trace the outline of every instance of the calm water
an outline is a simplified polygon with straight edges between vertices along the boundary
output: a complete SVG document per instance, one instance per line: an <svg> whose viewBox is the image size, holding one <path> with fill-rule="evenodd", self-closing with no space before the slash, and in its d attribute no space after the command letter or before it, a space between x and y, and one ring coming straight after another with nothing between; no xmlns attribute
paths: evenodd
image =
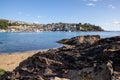
<svg viewBox="0 0 120 80"><path fill-rule="evenodd" d="M29 51L34 50L47 49L54 48L62 46L62 44L55 43L57 42L55 41L65 38L69 38L80 35L99 35L103 38L107 37L118 36L120 35L120 32L41 32L39 33L0 33L0 53L5 53L18 52Z"/></svg>

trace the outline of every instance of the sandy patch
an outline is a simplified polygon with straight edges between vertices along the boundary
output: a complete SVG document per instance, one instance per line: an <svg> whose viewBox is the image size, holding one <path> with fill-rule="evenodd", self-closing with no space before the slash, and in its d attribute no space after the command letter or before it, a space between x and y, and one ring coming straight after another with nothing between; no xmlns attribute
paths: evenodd
<svg viewBox="0 0 120 80"><path fill-rule="evenodd" d="M19 67L19 63L31 56L36 53L40 51L26 51L28 52L23 52L19 53L21 52L7 54L0 54L0 69L3 69L7 71L11 71L17 67L18 65Z"/></svg>

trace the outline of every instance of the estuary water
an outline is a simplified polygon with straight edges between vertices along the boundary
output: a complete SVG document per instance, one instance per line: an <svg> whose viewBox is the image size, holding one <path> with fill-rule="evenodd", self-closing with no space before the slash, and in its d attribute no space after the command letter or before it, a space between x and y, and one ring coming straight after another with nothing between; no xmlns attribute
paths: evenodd
<svg viewBox="0 0 120 80"><path fill-rule="evenodd" d="M102 39L103 38L115 36L120 36L120 31L107 31L105 32L41 32L37 33L33 32L25 33L24 32L20 33L10 33L12 32L4 33L0 33L0 53L5 53L20 52L28 51L37 50L50 49L62 46L62 44L59 44L55 42L57 41L64 38L69 38L81 35L83 36L84 35L100 35Z"/></svg>

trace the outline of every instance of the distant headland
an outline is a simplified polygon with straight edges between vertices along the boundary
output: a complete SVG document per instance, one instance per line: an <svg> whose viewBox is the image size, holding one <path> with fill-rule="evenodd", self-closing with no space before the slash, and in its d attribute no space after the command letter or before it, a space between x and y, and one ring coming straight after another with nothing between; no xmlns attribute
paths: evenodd
<svg viewBox="0 0 120 80"><path fill-rule="evenodd" d="M17 21L2 19L0 19L0 32L37 32L52 31L64 31L68 32L83 31L105 31L99 26L93 25L89 23L64 23L60 22L58 23L44 24L30 23L25 22L21 21Z"/></svg>

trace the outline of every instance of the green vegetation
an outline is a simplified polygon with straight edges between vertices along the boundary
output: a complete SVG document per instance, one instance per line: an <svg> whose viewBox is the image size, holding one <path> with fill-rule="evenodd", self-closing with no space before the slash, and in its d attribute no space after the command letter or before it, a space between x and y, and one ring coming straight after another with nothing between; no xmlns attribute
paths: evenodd
<svg viewBox="0 0 120 80"><path fill-rule="evenodd" d="M1 19L0 20L0 29L8 29L8 26L21 26L19 25L24 26L33 26L33 25L25 23L21 23L18 21L14 21L10 22L9 20Z"/></svg>
<svg viewBox="0 0 120 80"><path fill-rule="evenodd" d="M20 25L16 22L12 22L14 23L8 23L8 26L18 26Z"/></svg>
<svg viewBox="0 0 120 80"><path fill-rule="evenodd" d="M1 19L0 20L0 29L8 29L8 26L20 26L20 25L24 26L25 25L29 25L27 24L21 24L16 21L10 23L9 20Z"/></svg>
<svg viewBox="0 0 120 80"><path fill-rule="evenodd" d="M0 29L7 29L8 25L8 20L6 20L0 19Z"/></svg>
<svg viewBox="0 0 120 80"><path fill-rule="evenodd" d="M0 70L0 75L4 74L5 72L5 70L1 69Z"/></svg>
<svg viewBox="0 0 120 80"><path fill-rule="evenodd" d="M83 31L103 31L103 29L99 26L94 25L87 23L83 24L81 24L81 28L85 30Z"/></svg>

